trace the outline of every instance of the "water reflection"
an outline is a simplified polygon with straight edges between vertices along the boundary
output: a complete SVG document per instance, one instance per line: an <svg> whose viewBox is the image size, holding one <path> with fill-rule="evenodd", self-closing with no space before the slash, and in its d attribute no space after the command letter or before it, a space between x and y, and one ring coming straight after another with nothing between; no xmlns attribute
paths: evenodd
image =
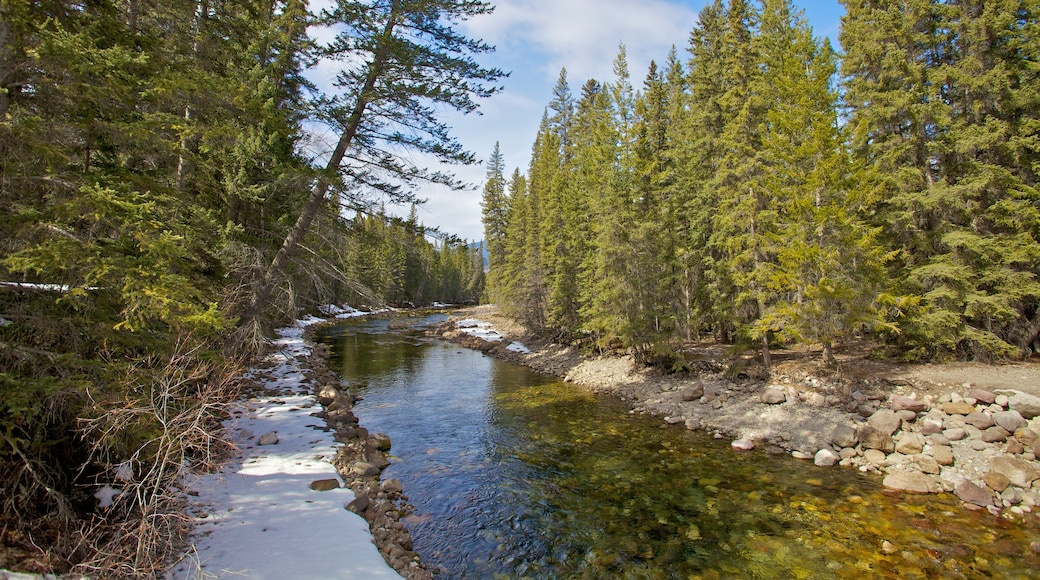
<svg viewBox="0 0 1040 580"><path fill-rule="evenodd" d="M341 375L365 398L355 410L368 429L389 433L393 441L393 464L383 476L400 478L416 509L407 522L421 557L451 578L525 577L624 578L847 578L858 577L923 578L1032 578L1040 562L1028 543L1040 540L1036 524L1010 523L964 510L954 498L941 496L891 497L874 480L845 469L825 468L759 452L735 453L727 445L679 428L662 428L658 420L629 415L624 404L452 345L387 328L386 321L362 321L339 326L325 333Z"/></svg>

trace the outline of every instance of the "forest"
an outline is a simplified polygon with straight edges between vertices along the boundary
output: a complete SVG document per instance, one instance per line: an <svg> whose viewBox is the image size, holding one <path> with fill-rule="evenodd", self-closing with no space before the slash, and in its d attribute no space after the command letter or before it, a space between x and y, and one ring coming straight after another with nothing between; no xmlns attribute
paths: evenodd
<svg viewBox="0 0 1040 580"><path fill-rule="evenodd" d="M575 94L563 69L539 128L527 171L508 174L498 148L490 155L482 204L489 260L488 297L532 328L562 340L605 348L631 349L643 361L674 365L681 342L709 337L745 350L757 349L768 368L771 348L816 346L829 361L837 344L865 337L884 348L879 352L909 360L988 359L1027 356L1036 348L1040 322L1040 190L1040 3L1033 0L972 0L844 1L839 53L829 41L816 36L790 0L715 0L703 8L683 56L674 47L661 64L652 63L638 91L630 79L624 44L619 47L610 81L587 80Z"/></svg>
<svg viewBox="0 0 1040 580"><path fill-rule="evenodd" d="M242 385L237 374L275 328L330 302L360 307L475 302L483 291L483 260L478 247L418 222L416 188L427 183L465 187L453 174L426 170L427 160L466 165L475 161L437 117L442 110L473 112L480 100L497 92L502 71L482 67L474 59L493 48L456 32L458 22L491 11L487 3L468 0L387 0L330 2L322 12L309 12L306 0L0 0L0 489L0 568L136 577L160 575L188 525L172 486L184 466L206 467L221 456L219 424ZM99 509L96 489L116 481L124 492L111 508ZM320 63L337 63L335 78L317 78ZM385 206L410 207L409 217L397 217Z"/></svg>

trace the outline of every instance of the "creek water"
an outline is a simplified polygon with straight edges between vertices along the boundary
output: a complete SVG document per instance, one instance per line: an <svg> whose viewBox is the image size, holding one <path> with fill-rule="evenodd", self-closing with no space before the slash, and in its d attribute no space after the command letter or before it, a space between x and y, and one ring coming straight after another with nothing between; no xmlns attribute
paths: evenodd
<svg viewBox="0 0 1040 580"><path fill-rule="evenodd" d="M449 578L1036 578L1040 559L1029 547L1040 538L1035 515L1016 523L966 509L951 495L924 496L886 492L878 479L844 468L818 468L807 462L757 451L737 454L726 442L629 412L624 403L461 347L422 336L420 329L444 319L433 315L405 322L369 319L328 327L318 337L333 348L332 366L362 400L354 409L364 427L392 437L391 464L382 478L400 478L413 509L405 520L422 560Z"/></svg>

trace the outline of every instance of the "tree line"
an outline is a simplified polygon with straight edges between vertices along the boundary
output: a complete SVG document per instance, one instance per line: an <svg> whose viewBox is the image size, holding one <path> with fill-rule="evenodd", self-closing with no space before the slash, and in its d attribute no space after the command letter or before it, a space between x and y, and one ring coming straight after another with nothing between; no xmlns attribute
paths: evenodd
<svg viewBox="0 0 1040 580"><path fill-rule="evenodd" d="M477 248L409 219L390 218L382 204L414 204L417 186L432 183L458 188L464 185L450 173L429 171L412 160L467 164L475 162L436 114L443 110L474 111L480 99L493 95L504 72L480 66L475 59L493 48L456 31L459 22L491 11L489 3L471 0L339 0L312 14L303 0L0 0L0 486L9 491L0 505L3 542L39 552L28 538L43 546L53 571L101 557L104 575L148 575L161 566L163 553L120 546L130 538L149 540L161 520L174 527L180 518L154 515L180 462L209 458L216 440L203 432L171 434L172 417L197 412L199 420L184 424L217 430L222 401L236 362L261 347L272 326L291 321L304 310L331 302L365 305L476 301L482 292L483 269ZM95 487L129 473L136 490L103 514L96 514ZM150 527L116 533L90 519L118 517ZM161 485L142 485L143 477L161 473Z"/></svg>
<svg viewBox="0 0 1040 580"><path fill-rule="evenodd" d="M1040 191L1036 188L1040 160L1040 3L1030 0L972 0L846 1L840 36L842 55L812 30L790 0L714 0L701 11L684 60L674 48L661 66L652 62L639 91L632 86L623 44L615 60L612 81L587 80L575 96L563 69L539 128L527 172L507 176L498 146L489 160L483 199L484 224L489 255L488 298L530 326L558 338L632 349L642 361L675 361L678 342L704 336L761 350L766 365L773 345L821 345L828 360L836 343L867 333L905 358L1000 357L1027 354L1040 333Z"/></svg>

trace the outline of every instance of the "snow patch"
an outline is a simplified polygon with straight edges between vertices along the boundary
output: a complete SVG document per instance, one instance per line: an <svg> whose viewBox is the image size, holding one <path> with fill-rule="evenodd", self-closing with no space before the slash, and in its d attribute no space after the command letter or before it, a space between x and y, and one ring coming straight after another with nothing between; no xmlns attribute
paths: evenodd
<svg viewBox="0 0 1040 580"><path fill-rule="evenodd" d="M480 338L488 342L499 341L504 343L507 339L504 335L495 329L491 323L477 319L463 319L455 323L457 330L464 334ZM510 342L506 347L507 350L522 354L530 354L531 352L526 346L518 342Z"/></svg>

